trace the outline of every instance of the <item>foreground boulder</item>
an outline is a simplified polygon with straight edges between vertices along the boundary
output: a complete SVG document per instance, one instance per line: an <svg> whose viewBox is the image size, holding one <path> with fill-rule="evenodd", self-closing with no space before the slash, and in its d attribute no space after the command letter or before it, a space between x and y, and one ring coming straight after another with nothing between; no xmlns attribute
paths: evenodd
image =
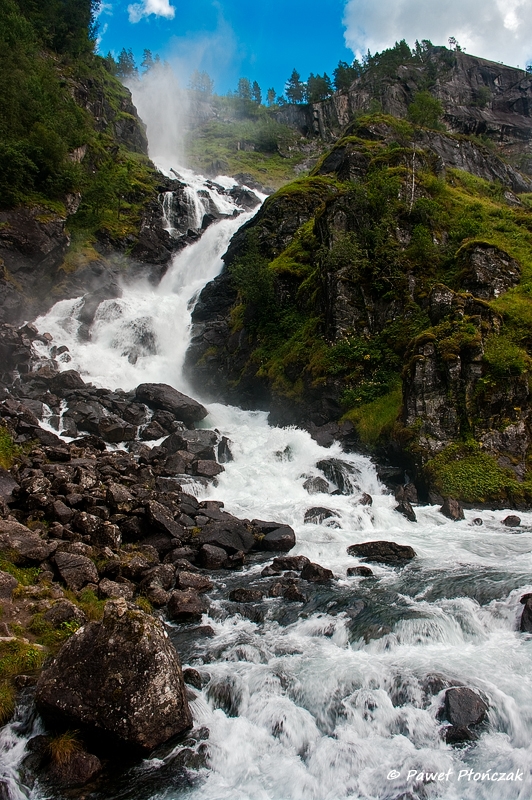
<svg viewBox="0 0 532 800"><path fill-rule="evenodd" d="M191 425L205 418L208 414L207 409L197 401L183 394L167 384L160 383L145 383L138 386L135 391L137 401L142 402L154 409L160 409L172 413L176 419L183 422L187 425Z"/></svg>
<svg viewBox="0 0 532 800"><path fill-rule="evenodd" d="M192 720L186 697L179 659L161 623L122 598L106 603L103 620L86 626L68 640L53 663L41 673L36 689L36 702L41 713L47 718L72 726L88 726L112 735L133 748L149 751L190 727Z"/></svg>
<svg viewBox="0 0 532 800"><path fill-rule="evenodd" d="M416 553L412 547L404 545L400 545L394 542L384 541L373 541L352 545L346 549L348 554L371 561L389 564L403 563L416 557Z"/></svg>
<svg viewBox="0 0 532 800"><path fill-rule="evenodd" d="M455 687L447 690L445 694L444 706L439 711L439 717L445 719L452 723L450 727L445 729L445 738L448 744L457 744L474 740L477 736L475 732L470 730L470 726L475 726L481 723L486 717L488 710L488 705L476 692L466 687Z"/></svg>
<svg viewBox="0 0 532 800"><path fill-rule="evenodd" d="M459 521L464 519L464 513L462 505L456 500L452 498L446 498L443 504L440 509L440 513L441 513L448 518L454 521Z"/></svg>

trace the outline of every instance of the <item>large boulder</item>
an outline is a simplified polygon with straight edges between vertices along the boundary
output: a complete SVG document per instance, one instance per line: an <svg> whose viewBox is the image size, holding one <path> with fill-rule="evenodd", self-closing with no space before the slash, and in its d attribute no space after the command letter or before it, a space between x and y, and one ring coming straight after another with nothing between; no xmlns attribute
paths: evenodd
<svg viewBox="0 0 532 800"><path fill-rule="evenodd" d="M15 521L9 520L0 520L0 552L4 553L10 557L21 563L28 562L42 562L49 556L53 549L53 547L42 539L37 533L33 532L25 526Z"/></svg>
<svg viewBox="0 0 532 800"><path fill-rule="evenodd" d="M54 561L61 577L69 588L75 591L79 591L84 586L89 583L97 583L99 579L98 573L94 562L89 558L81 554L64 552L60 551L55 554Z"/></svg>
<svg viewBox="0 0 532 800"><path fill-rule="evenodd" d="M122 599L107 602L102 622L91 622L68 640L53 663L42 671L37 684L36 699L39 710L45 717L72 726L88 726L111 735L131 747L147 752L190 727L192 719L187 702L179 658L160 621Z"/></svg>
<svg viewBox="0 0 532 800"><path fill-rule="evenodd" d="M206 417L208 413L207 409L202 405L193 399L188 397L167 384L159 383L145 383L138 386L135 391L137 400L144 403L150 407L156 409L160 409L171 412L177 420L181 421L188 425L192 425Z"/></svg>
<svg viewBox="0 0 532 800"><path fill-rule="evenodd" d="M272 522L255 519L251 522L259 530L262 537L256 541L255 548L262 551L275 552L287 552L295 546L296 542L295 532L290 526L281 524L277 522Z"/></svg>
<svg viewBox="0 0 532 800"><path fill-rule="evenodd" d="M446 690L445 696L444 707L439 713L454 726L458 728L466 728L472 725L477 725L485 719L488 711L488 707L485 701L474 691L466 687L454 687Z"/></svg>
<svg viewBox="0 0 532 800"><path fill-rule="evenodd" d="M414 558L417 555L412 547L404 545L400 545L394 542L386 541L374 541L351 545L347 550L348 554L371 561L390 564L403 563Z"/></svg>
<svg viewBox="0 0 532 800"><path fill-rule="evenodd" d="M194 540L202 545L211 545L223 549L230 555L240 552L248 553L255 544L255 537L247 529L241 521L226 514L228 521L214 521L207 523Z"/></svg>

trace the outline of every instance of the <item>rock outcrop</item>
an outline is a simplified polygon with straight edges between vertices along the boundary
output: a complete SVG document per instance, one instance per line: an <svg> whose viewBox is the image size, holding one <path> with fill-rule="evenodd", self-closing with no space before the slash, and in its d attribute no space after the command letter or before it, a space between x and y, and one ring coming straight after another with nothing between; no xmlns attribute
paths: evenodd
<svg viewBox="0 0 532 800"><path fill-rule="evenodd" d="M87 726L114 736L127 745L149 751L190 727L192 720L188 707L179 659L160 622L122 599L107 602L103 622L86 625L65 644L54 662L42 672L37 685L36 702L44 716L75 726Z"/></svg>

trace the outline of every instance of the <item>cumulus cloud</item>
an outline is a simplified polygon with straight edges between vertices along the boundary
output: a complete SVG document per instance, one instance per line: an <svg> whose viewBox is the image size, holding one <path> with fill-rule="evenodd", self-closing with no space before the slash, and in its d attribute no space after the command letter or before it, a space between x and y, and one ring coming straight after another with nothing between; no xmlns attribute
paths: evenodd
<svg viewBox="0 0 532 800"><path fill-rule="evenodd" d="M393 0L347 0L344 15L346 45L359 57L363 56L369 48L373 53L393 45L395 41L404 39L412 45L416 39L429 39L435 44L446 45L449 37L454 36L464 50L473 55L523 68L532 58L532 0L446 0Z"/></svg>
<svg viewBox="0 0 532 800"><path fill-rule="evenodd" d="M140 3L135 3L128 6L129 21L133 23L137 23L144 17L152 15L163 17L169 19L173 19L175 15L175 8L170 5L170 0L144 0Z"/></svg>

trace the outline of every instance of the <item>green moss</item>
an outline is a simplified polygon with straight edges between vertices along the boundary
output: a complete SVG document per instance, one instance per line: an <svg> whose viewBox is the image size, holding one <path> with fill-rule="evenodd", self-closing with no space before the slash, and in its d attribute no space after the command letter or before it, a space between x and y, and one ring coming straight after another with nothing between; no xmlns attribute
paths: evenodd
<svg viewBox="0 0 532 800"><path fill-rule="evenodd" d="M492 456L482 450L477 443L458 443L450 445L427 463L426 468L433 489L445 497L452 497L469 503L488 502L514 502L531 498L530 485L518 483L511 470L500 467Z"/></svg>
<svg viewBox="0 0 532 800"><path fill-rule="evenodd" d="M522 375L524 372L529 370L532 362L530 357L524 349L514 344L506 335L501 334L499 335L493 334L486 338L483 360L487 367L487 372L497 378L502 378Z"/></svg>
<svg viewBox="0 0 532 800"><path fill-rule="evenodd" d="M0 642L0 725L6 724L14 711L16 694L13 680L17 675L35 673L41 668L45 655L41 648L18 639L12 639L7 641Z"/></svg>
<svg viewBox="0 0 532 800"><path fill-rule="evenodd" d="M361 442L368 447L372 448L390 432L394 425L400 412L402 403L402 389L400 384L396 384L388 393L364 405L358 407L347 412L342 419L353 421Z"/></svg>
<svg viewBox="0 0 532 800"><path fill-rule="evenodd" d="M20 448L16 446L10 433L6 427L0 425L0 467L6 469L10 469L13 465L16 456L20 454Z"/></svg>
<svg viewBox="0 0 532 800"><path fill-rule="evenodd" d="M86 615L90 621L98 621L102 619L106 600L100 599L98 597L94 591L88 588L84 589L77 595L70 591L65 592L65 596L79 607Z"/></svg>
<svg viewBox="0 0 532 800"><path fill-rule="evenodd" d="M37 613L32 619L29 629L35 636L37 642L47 648L51 653L55 654L62 645L65 640L69 638L81 627L80 624L74 621L62 623L60 627L56 628L45 620L42 613Z"/></svg>
<svg viewBox="0 0 532 800"><path fill-rule="evenodd" d="M0 570L7 572L13 576L23 586L28 586L35 585L38 581L40 573L40 568L36 567L29 567L23 568L16 566L12 559L9 558L9 554L3 553L0 559ZM17 558L15 554L14 561Z"/></svg>

